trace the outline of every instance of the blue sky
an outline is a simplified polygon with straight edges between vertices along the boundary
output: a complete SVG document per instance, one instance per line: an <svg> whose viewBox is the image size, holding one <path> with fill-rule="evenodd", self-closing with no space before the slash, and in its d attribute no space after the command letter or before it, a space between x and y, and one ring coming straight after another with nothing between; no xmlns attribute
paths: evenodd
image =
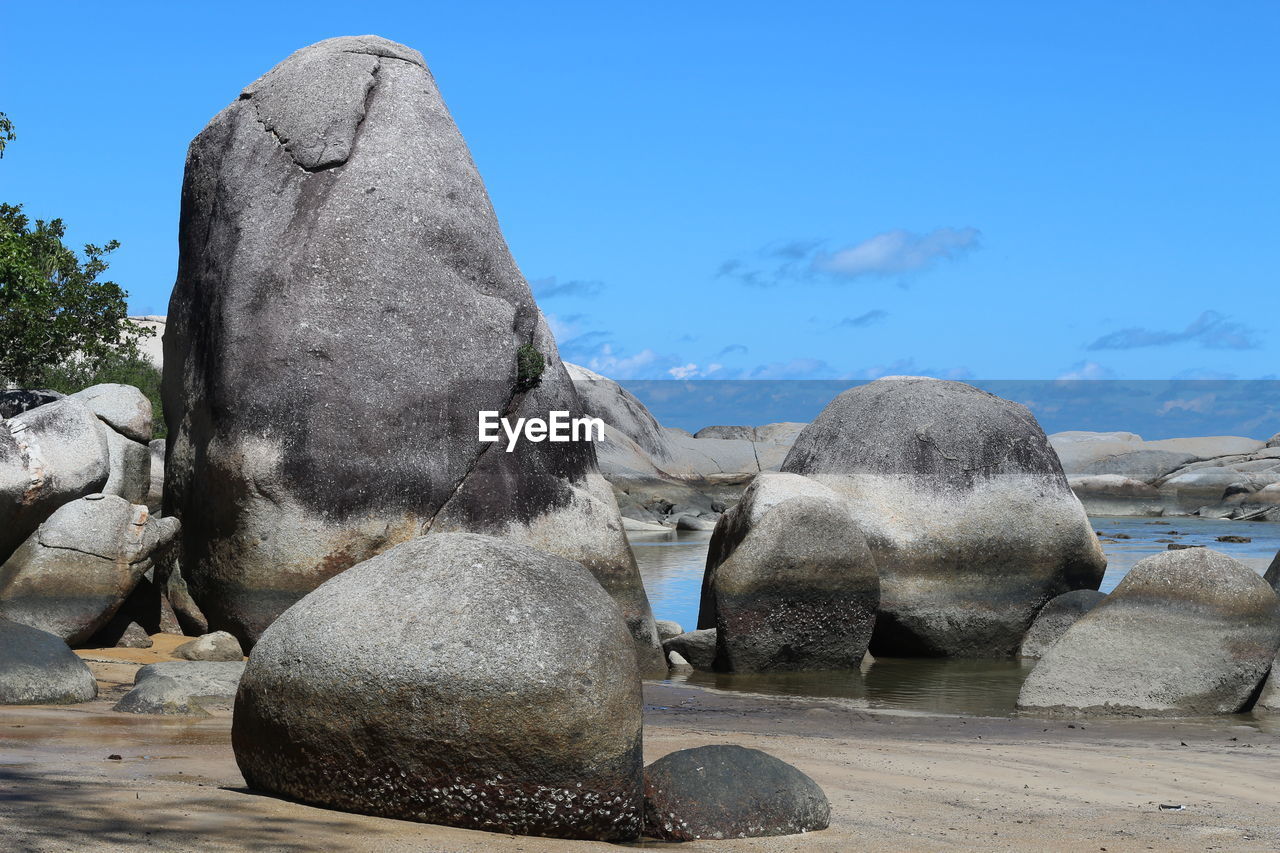
<svg viewBox="0 0 1280 853"><path fill-rule="evenodd" d="M164 313L175 270L179 191L186 144L245 85L298 47L335 34L377 33L422 50L484 175L511 248L552 322L565 357L619 378L867 378L890 372L980 379L1265 377L1280 372L1280 75L1275 51L1280 15L1278 3L825 3L145 4L4 4L0 108L15 121L19 137L0 162L0 200L25 203L31 215L64 217L75 242L121 240L111 269L137 313Z"/></svg>

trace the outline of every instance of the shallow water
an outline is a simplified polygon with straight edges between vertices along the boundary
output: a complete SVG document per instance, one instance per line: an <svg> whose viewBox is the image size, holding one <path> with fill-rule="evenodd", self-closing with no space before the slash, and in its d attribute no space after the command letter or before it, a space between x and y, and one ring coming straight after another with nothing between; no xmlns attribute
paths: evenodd
<svg viewBox="0 0 1280 853"><path fill-rule="evenodd" d="M970 715L1005 715L1013 712L1021 683L1035 662L1001 660L879 659L862 671L756 675L697 672L671 679L724 690L849 699L873 708ZM1238 559L1262 574L1280 549L1280 523L1240 522L1184 518L1161 519L1096 517L1091 519L1103 542L1109 564L1100 589L1109 593L1137 561L1166 550L1171 542L1208 546ZM696 627L700 591L710 533L674 531L664 534L632 534L631 543L656 618L675 620L688 631ZM1250 537L1249 543L1217 543L1218 536Z"/></svg>

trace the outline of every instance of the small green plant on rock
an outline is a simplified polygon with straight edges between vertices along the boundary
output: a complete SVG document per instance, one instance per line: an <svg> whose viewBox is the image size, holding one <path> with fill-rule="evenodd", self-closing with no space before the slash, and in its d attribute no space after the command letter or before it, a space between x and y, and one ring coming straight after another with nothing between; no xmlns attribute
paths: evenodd
<svg viewBox="0 0 1280 853"><path fill-rule="evenodd" d="M516 390L521 392L526 391L538 385L545 367L545 359L542 353L531 344L524 344L517 351L517 377Z"/></svg>

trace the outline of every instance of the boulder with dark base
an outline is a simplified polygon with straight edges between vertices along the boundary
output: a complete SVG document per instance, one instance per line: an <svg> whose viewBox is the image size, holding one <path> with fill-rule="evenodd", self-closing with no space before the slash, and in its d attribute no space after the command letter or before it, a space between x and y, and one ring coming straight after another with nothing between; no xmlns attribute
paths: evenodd
<svg viewBox="0 0 1280 853"><path fill-rule="evenodd" d="M918 377L890 377L842 393L799 435L781 470L810 477L844 498L871 548L880 576L881 602L870 650L878 657L925 656L1001 657L1015 654L1030 623L1043 604L1064 591L1098 587L1107 563L1079 500L1071 493L1058 459L1037 422L1025 407L961 383Z"/></svg>
<svg viewBox="0 0 1280 853"><path fill-rule="evenodd" d="M1106 598L1106 594L1096 590L1073 590L1058 596L1048 602L1037 615L1023 640L1019 653L1022 658L1039 658L1082 616Z"/></svg>
<svg viewBox="0 0 1280 853"><path fill-rule="evenodd" d="M570 838L626 840L639 833L642 804L640 683L630 635L617 607L580 564L502 539L468 534L432 534L392 549L330 580L289 609L262 636L252 652L236 701L232 738L237 761L248 785L322 807L493 831Z"/></svg>
<svg viewBox="0 0 1280 853"><path fill-rule="evenodd" d="M196 137L189 148L182 193L179 266L165 333L163 397L169 432L163 512L184 519L181 564L189 589L213 628L232 632L249 648L277 615L331 576L424 532L467 531L507 537L583 563L620 604L647 664L663 665L651 613L609 485L599 473L594 447L589 441L521 441L513 451L478 438L479 412L492 412L509 420L582 410L545 320L503 240L484 185L420 53L373 35L328 39L296 52L249 86ZM541 354L541 372L522 374L520 352Z"/></svg>
<svg viewBox="0 0 1280 853"><path fill-rule="evenodd" d="M1235 713L1246 709L1280 649L1280 597L1252 569L1227 556L1205 548L1161 553L1138 562L1108 597L1079 619L1046 651L1023 685L1018 702L1019 708L1044 712L1157 716L1193 716Z"/></svg>
<svg viewBox="0 0 1280 853"><path fill-rule="evenodd" d="M683 841L789 835L826 829L830 820L830 805L823 791L812 779L793 766L758 750L731 745L714 745L672 752L645 768L645 836L664 840Z"/></svg>
<svg viewBox="0 0 1280 853"><path fill-rule="evenodd" d="M93 700L97 694L96 681L86 664L74 654L63 640L53 634L0 618L0 705L37 704L70 704Z"/></svg>
<svg viewBox="0 0 1280 853"><path fill-rule="evenodd" d="M113 711L140 714L188 716L208 716L211 710L230 710L246 665L242 661L226 662L204 662L168 661L141 667L135 676L134 687L113 707Z"/></svg>
<svg viewBox="0 0 1280 853"><path fill-rule="evenodd" d="M175 519L150 517L147 509L112 495L90 495L62 506L0 566L0 616L54 633L72 645L82 644L109 622L153 564L153 556L170 545L180 527Z"/></svg>
<svg viewBox="0 0 1280 853"><path fill-rule="evenodd" d="M879 580L875 563L857 522L842 499L825 486L794 474L760 473L741 500L718 524L709 549L699 627L717 627L717 670L744 672L848 669L857 667L867 650L880 599Z"/></svg>

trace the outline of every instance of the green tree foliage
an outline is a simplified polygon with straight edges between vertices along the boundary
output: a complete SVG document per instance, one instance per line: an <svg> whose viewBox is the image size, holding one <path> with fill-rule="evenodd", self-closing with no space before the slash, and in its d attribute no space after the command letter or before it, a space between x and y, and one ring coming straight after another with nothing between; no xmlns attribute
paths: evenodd
<svg viewBox="0 0 1280 853"><path fill-rule="evenodd" d="M11 120L2 112L0 112L0 158L2 158L4 150L8 142L14 141L16 137Z"/></svg>
<svg viewBox="0 0 1280 853"><path fill-rule="evenodd" d="M109 268L105 257L119 246L116 240L103 245L85 244L82 258L64 244L65 227L61 219L30 221L20 206L0 203L0 381L22 387L47 387L57 381L78 377L90 379L108 371L135 370L139 364L138 340L154 333L128 323L126 293L116 283L98 279ZM14 139L12 123L0 112L0 154L4 142Z"/></svg>

